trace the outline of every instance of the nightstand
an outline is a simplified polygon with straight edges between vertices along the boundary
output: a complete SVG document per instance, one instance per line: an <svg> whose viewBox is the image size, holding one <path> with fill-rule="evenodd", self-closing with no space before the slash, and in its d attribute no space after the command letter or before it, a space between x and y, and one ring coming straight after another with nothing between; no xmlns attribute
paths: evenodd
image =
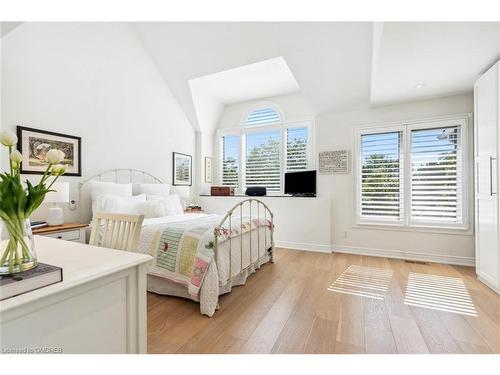
<svg viewBox="0 0 500 375"><path fill-rule="evenodd" d="M63 240L81 243L86 244L86 232L87 224L64 224L57 226L48 226L41 228L33 229L32 232L34 235L38 235L50 237Z"/></svg>

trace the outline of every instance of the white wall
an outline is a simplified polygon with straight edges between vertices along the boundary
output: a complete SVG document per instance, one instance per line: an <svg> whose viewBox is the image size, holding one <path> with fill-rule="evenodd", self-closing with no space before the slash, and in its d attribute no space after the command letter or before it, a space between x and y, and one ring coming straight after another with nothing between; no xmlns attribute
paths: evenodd
<svg viewBox="0 0 500 375"><path fill-rule="evenodd" d="M135 168L145 170L167 182L171 182L173 151L195 155L195 132L147 52L131 27L125 23L25 23L9 33L2 39L2 116L3 126L14 131L16 124L74 135L82 137L83 179L103 170L118 168ZM65 177L64 180L70 182L72 199L77 197L77 177ZM66 211L66 221L77 220L77 213ZM5 167L7 161L5 155L1 163ZM43 212L34 218L44 218ZM30 179L38 180L36 176Z"/></svg>
<svg viewBox="0 0 500 375"><path fill-rule="evenodd" d="M353 226L353 218L354 214L353 199L354 177L352 173L347 175L318 176L318 192L320 196L330 196L332 200L332 246L334 250L358 253L375 254L425 260L466 264L473 264L474 254L473 235L460 233L454 234L440 234L394 230L366 229L357 228ZM363 125L462 113L468 113L473 111L473 95L461 95L457 96L363 110L345 113L331 113L318 116L316 120L316 126L317 152L322 151L344 149L353 150L354 140L354 128Z"/></svg>
<svg viewBox="0 0 500 375"><path fill-rule="evenodd" d="M277 246L316 251L331 251L331 200L329 194L321 197L315 198L267 197L260 198L268 205L275 215L275 225L276 229L275 236ZM219 121L219 129L237 128L241 127L246 115L256 106L266 102L270 102L276 105L283 113L285 121L289 122L305 120L314 120L315 112L301 94L295 94L270 98L263 100L255 100L226 106ZM223 213L245 197L198 197L197 201L208 213ZM216 134L213 141L214 153L214 182L218 184L220 156L219 148L220 144Z"/></svg>
<svg viewBox="0 0 500 375"><path fill-rule="evenodd" d="M294 249L327 252L331 251L330 223L331 213L329 197L305 198L279 197L269 197L258 197L258 199L264 202L274 214L275 236L275 240L276 246ZM198 198L198 203L203 207L206 212L220 214L224 214L236 204L244 199L244 197L213 197L203 196ZM256 208L254 204L252 218L256 213ZM264 212L260 211L262 218ZM238 209L235 214L239 215ZM249 214L244 211L243 214Z"/></svg>
<svg viewBox="0 0 500 375"><path fill-rule="evenodd" d="M245 120L245 116L249 113L252 108L261 103L268 102L274 104L283 111L284 119L286 121L298 121L313 117L315 116L315 111L307 101L302 94L294 94L290 95L286 95L268 98L260 100L254 100L226 106L220 118L218 126L219 129L240 127Z"/></svg>
<svg viewBox="0 0 500 375"><path fill-rule="evenodd" d="M274 209L277 225L277 240L279 244L311 250L325 249L362 254L371 254L421 260L473 265L474 259L473 235L469 233L455 232L448 234L394 230L370 229L356 227L353 222L354 210L353 193L354 177L352 173L345 175L318 175L318 198L296 204L295 198L266 198ZM317 164L317 152L322 151L344 149L353 150L355 128L364 125L461 113L473 112L473 95L455 96L343 113L329 113L316 116L315 123L315 158ZM300 94L269 99L283 110L287 121L294 121L314 116L314 111ZM218 128L230 128L240 126L246 113L258 102L252 101L227 107L222 116ZM231 202L238 198L199 198L199 202L209 210L220 212ZM311 233L310 223L317 229ZM285 226L287 230L280 230L279 225ZM303 214L305 219L299 220ZM218 142L213 143L218 147Z"/></svg>
<svg viewBox="0 0 500 375"><path fill-rule="evenodd" d="M196 80L190 80L189 84L200 131L196 133L196 142L197 156L195 162L198 179L196 189L196 193L209 193L211 183L205 183L205 157L213 157L213 139L215 130L224 107L221 103L212 96L205 93Z"/></svg>

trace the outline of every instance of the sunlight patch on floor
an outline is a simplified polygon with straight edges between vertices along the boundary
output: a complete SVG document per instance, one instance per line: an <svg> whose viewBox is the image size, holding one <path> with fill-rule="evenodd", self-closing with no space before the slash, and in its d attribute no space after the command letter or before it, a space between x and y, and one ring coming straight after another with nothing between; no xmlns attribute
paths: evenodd
<svg viewBox="0 0 500 375"><path fill-rule="evenodd" d="M410 271L405 296L405 304L420 307L472 316L478 316L473 303L462 279L453 277L416 273Z"/></svg>
<svg viewBox="0 0 500 375"><path fill-rule="evenodd" d="M393 275L393 271L387 269L355 265L351 265L342 273L328 289L329 291L346 294L376 299L383 300Z"/></svg>

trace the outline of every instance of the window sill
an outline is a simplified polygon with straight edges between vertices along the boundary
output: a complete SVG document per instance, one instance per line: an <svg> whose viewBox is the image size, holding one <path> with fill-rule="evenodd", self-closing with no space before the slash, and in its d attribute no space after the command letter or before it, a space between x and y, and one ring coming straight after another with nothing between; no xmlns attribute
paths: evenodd
<svg viewBox="0 0 500 375"><path fill-rule="evenodd" d="M418 225L408 226L397 224L385 223L363 222L357 222L352 225L353 228L360 229L383 230L391 231L408 232L428 233L437 234L445 234L454 235L473 236L473 230L469 228L465 227L454 227L436 226L432 226Z"/></svg>
<svg viewBox="0 0 500 375"><path fill-rule="evenodd" d="M257 199L262 198L286 198L309 199L315 199L319 197L317 196L302 196L280 195L276 195L254 196L250 196L242 194L238 194L226 196L219 196L207 194L201 194L198 196L202 197L229 198L227 197L246 198L253 198Z"/></svg>

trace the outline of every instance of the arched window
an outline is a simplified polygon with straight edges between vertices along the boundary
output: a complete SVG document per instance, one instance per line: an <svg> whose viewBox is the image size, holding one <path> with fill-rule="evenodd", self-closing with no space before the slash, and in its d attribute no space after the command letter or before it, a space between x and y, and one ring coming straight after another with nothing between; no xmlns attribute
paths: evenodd
<svg viewBox="0 0 500 375"><path fill-rule="evenodd" d="M262 107L252 110L246 118L244 125L245 127L261 125L265 125L278 124L282 122L282 117L277 109L270 106Z"/></svg>
<svg viewBox="0 0 500 375"><path fill-rule="evenodd" d="M282 182L286 172L305 170L312 167L312 162L310 121L286 122L281 110L272 103L261 103L242 115L240 129L224 132L221 138L222 157L221 170L221 184L242 188L257 186L266 187L269 194L278 194L283 192Z"/></svg>

